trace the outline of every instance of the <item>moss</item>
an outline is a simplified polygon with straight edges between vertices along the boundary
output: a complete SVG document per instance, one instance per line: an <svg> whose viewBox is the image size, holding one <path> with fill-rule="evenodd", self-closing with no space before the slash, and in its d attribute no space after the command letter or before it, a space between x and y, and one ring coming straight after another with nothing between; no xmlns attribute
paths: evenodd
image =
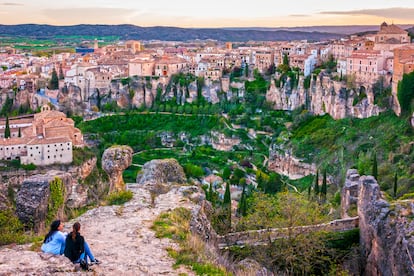
<svg viewBox="0 0 414 276"><path fill-rule="evenodd" d="M65 188L63 182L60 178L56 177L55 178L49 185L50 193L48 205L48 212L46 222L46 224L49 224L55 219L58 212L61 207L63 206L65 193Z"/></svg>

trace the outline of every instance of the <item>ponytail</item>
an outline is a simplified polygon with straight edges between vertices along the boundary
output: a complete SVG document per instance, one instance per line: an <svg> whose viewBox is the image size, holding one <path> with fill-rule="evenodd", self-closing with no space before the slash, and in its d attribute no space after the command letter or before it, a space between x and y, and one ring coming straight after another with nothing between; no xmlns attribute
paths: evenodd
<svg viewBox="0 0 414 276"><path fill-rule="evenodd" d="M73 230L71 234L72 240L75 241L76 237L79 232L80 228L80 224L81 223L78 222L74 223L73 228Z"/></svg>

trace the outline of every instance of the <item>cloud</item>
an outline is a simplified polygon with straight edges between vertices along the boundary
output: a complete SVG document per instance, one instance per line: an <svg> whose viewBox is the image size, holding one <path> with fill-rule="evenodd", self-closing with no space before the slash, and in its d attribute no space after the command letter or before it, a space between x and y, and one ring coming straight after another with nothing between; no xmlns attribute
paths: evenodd
<svg viewBox="0 0 414 276"><path fill-rule="evenodd" d="M43 15L56 24L77 24L81 22L85 24L100 24L104 22L107 24L119 24L128 22L130 18L136 14L135 10L119 8L103 8L98 7L94 8L79 8L57 9L45 9L42 11Z"/></svg>
<svg viewBox="0 0 414 276"><path fill-rule="evenodd" d="M392 7L394 8L376 9L363 9L359 10L339 11L325 11L318 13L320 14L333 15L356 15L354 16L360 15L377 16L379 17L390 18L408 20L413 20L414 8Z"/></svg>
<svg viewBox="0 0 414 276"><path fill-rule="evenodd" d="M289 17L310 17L310 15L306 14L290 14Z"/></svg>
<svg viewBox="0 0 414 276"><path fill-rule="evenodd" d="M0 5L7 6L23 6L23 4L19 3L6 2L4 3L0 3Z"/></svg>

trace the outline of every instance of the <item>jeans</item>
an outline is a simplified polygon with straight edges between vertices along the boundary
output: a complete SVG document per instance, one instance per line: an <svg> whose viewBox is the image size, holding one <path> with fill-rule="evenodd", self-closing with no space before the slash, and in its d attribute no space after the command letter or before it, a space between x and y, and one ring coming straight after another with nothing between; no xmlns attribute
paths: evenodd
<svg viewBox="0 0 414 276"><path fill-rule="evenodd" d="M95 259L93 254L87 242L85 240L84 247L84 252L82 252L79 258L75 263L81 263L79 262L83 259L87 262L88 262L87 258L88 256L90 261L94 261Z"/></svg>

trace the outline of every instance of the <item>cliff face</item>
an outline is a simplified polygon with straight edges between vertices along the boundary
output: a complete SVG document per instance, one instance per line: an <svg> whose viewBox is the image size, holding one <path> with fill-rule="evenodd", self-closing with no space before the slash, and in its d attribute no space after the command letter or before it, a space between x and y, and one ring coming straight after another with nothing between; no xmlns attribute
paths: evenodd
<svg viewBox="0 0 414 276"><path fill-rule="evenodd" d="M34 175L24 180L17 194L16 201L16 213L19 219L28 227L36 232L41 232L46 229L45 222L48 213L50 194L50 184L56 177L62 180L64 187L64 196L66 201L68 193L71 189L72 183L71 175L69 173L56 171L50 171L46 174L42 175ZM59 209L56 216L60 218L64 218L64 204Z"/></svg>
<svg viewBox="0 0 414 276"><path fill-rule="evenodd" d="M285 110L293 110L301 106L306 106L309 110L315 114L320 115L327 113L331 115L334 119L339 119L347 117L366 118L373 116L377 116L382 110L374 104L374 96L371 87L366 88L367 97L354 106L354 98L358 96L356 91L347 89L344 83L334 81L327 77L318 77L315 81L311 81L310 89L304 89L302 76L299 80L298 88L292 89L288 82L282 87L277 87L273 79L266 95L266 100L273 104L274 109Z"/></svg>
<svg viewBox="0 0 414 276"><path fill-rule="evenodd" d="M414 203L412 200L390 204L381 198L379 186L374 178L370 176L362 176L360 179L360 185L358 203L358 210L360 230L360 242L363 256L366 261L365 270L365 275L412 275L414 272L414 238L412 234L414 230L414 221L412 218L414 214Z"/></svg>
<svg viewBox="0 0 414 276"><path fill-rule="evenodd" d="M360 234L360 243L364 269L363 275L414 275L414 238L412 234L414 231L414 200L401 201L397 201L391 204L384 200L381 194L379 186L376 180L371 176L359 176L355 170L349 170L347 174L347 181L342 194L342 202L346 203L345 207L356 201L358 210ZM353 193L357 189L357 196Z"/></svg>
<svg viewBox="0 0 414 276"><path fill-rule="evenodd" d="M298 179L306 176L312 174L316 174L316 164L311 164L305 163L291 155L287 154L283 154L276 152L271 152L268 165L268 169L289 177L291 179Z"/></svg>

